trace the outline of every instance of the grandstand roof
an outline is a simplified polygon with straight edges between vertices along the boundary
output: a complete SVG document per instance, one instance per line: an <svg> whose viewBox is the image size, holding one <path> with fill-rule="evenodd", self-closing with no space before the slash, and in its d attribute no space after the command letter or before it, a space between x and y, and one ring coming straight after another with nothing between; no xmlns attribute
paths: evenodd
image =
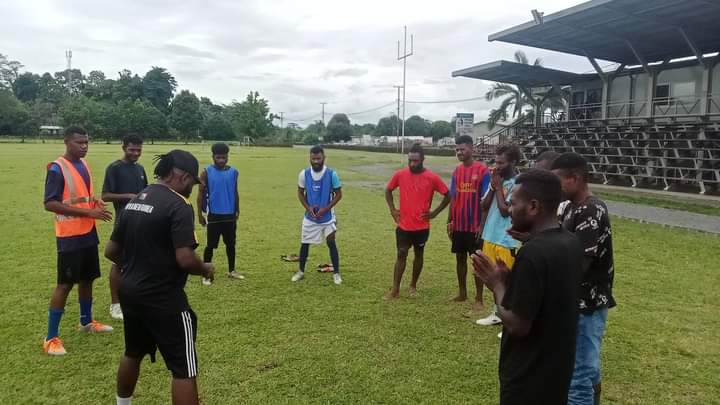
<svg viewBox="0 0 720 405"><path fill-rule="evenodd" d="M662 61L720 51L720 31L717 27L720 16L720 0L591 0L578 5L543 17L541 24L531 21L488 36L489 41L499 41L545 49L632 65L642 63L637 56L645 62Z"/></svg>
<svg viewBox="0 0 720 405"><path fill-rule="evenodd" d="M485 64L456 71L452 73L453 77L461 76L478 79L515 84L527 87L539 87L544 86L573 84L582 81L583 79L597 77L596 75L585 75L564 71L551 69L540 66L536 66L501 60Z"/></svg>

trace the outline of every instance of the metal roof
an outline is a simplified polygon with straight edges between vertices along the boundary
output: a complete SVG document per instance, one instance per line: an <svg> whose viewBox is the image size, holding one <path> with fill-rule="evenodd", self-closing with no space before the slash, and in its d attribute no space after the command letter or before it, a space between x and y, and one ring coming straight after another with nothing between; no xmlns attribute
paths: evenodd
<svg viewBox="0 0 720 405"><path fill-rule="evenodd" d="M554 85L560 85L573 84L588 79L597 78L597 75L585 75L564 71L551 69L540 66L529 65L502 60L489 63L452 72L452 77L456 77L460 76L491 81L515 84L529 88Z"/></svg>
<svg viewBox="0 0 720 405"><path fill-rule="evenodd" d="M531 21L489 36L489 41L499 41L545 49L632 65L644 62L664 61L684 57L701 55L720 51L720 0L592 0L573 7L545 16L541 24Z"/></svg>

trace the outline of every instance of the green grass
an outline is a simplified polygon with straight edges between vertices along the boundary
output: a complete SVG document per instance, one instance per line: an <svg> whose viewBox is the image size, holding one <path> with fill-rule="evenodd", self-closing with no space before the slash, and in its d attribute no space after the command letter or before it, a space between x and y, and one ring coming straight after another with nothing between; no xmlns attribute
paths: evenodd
<svg viewBox="0 0 720 405"><path fill-rule="evenodd" d="M639 192L630 191L626 192L616 192L595 190L594 193L605 200L638 204L702 214L716 216L720 216L720 199L715 202L697 200L693 201L686 199L674 197L657 197Z"/></svg>
<svg viewBox="0 0 720 405"><path fill-rule="evenodd" d="M295 196L297 172L307 164L307 150L257 148L232 150L231 163L240 169L241 216L238 231L238 264L248 278L240 283L221 276L211 288L201 286L198 278L191 277L185 290L198 316L199 391L205 404L254 403L453 403L496 404L498 396L497 366L499 343L496 328L479 328L463 316L470 305L448 303L455 292L454 259L437 222L430 240L418 299L403 298L391 304L380 299L389 287L394 256L394 228L381 194L387 172L400 166L399 156L328 150L328 164L338 169L344 184L344 198L337 208L340 229L338 238L345 283L334 287L329 274L309 273L305 281L294 285L289 281L295 266L279 261L279 255L297 251L302 210ZM604 404L720 404L720 331L718 293L720 260L719 237L615 219L614 228L617 277L615 292L620 306L611 311L603 350ZM70 404L113 403L116 367L123 350L122 324L109 321L108 262L103 260L103 277L95 283L96 318L118 327L112 335L88 336L74 332L79 312L76 293L72 291L60 331L70 354L62 358L47 358L39 346L46 329L48 300L55 281L55 245L50 214L41 209L45 165L63 151L60 144L0 144L0 172L6 195L1 201L3 243L0 249L0 335L4 344L0 372L0 402ZM160 357L155 365L145 361L136 393L137 404L168 404L170 376ZM118 145L92 144L89 157L99 189L105 166L120 153ZM446 173L455 163L452 158L428 157L426 165ZM328 260L326 247L312 247L309 266ZM142 162L151 173L151 155L169 147L147 145ZM209 160L209 145L189 147L206 164ZM219 274L224 274L225 258L221 248L216 254ZM103 247L112 225L103 223L99 227Z"/></svg>

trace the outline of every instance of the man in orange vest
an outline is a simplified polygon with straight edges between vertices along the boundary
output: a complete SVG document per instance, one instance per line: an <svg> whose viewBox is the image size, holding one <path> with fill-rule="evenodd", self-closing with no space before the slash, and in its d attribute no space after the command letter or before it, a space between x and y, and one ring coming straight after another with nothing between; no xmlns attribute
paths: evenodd
<svg viewBox="0 0 720 405"><path fill-rule="evenodd" d="M47 166L44 203L45 210L55 213L55 230L58 254L57 267L57 284L50 300L48 318L48 333L43 345L43 351L49 355L65 355L66 351L59 337L59 325L69 293L74 284L78 284L78 292L80 308L80 323L78 330L89 333L111 332L113 328L95 321L92 316L92 282L100 276L98 250L99 242L94 220L111 221L112 215L102 200L95 199L90 170L84 158L88 149L88 134L83 128L70 127L65 130L64 141L66 148L65 154Z"/></svg>

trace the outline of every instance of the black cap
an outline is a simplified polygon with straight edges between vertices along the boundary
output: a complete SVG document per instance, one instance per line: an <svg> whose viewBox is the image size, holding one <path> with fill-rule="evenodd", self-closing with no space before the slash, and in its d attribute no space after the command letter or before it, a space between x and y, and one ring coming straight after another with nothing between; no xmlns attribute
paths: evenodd
<svg viewBox="0 0 720 405"><path fill-rule="evenodd" d="M175 149L167 153L172 159L172 166L177 169L181 170L187 173L193 177L196 183L201 183L199 176L198 178L199 170L199 164L197 159L189 152L182 150Z"/></svg>

